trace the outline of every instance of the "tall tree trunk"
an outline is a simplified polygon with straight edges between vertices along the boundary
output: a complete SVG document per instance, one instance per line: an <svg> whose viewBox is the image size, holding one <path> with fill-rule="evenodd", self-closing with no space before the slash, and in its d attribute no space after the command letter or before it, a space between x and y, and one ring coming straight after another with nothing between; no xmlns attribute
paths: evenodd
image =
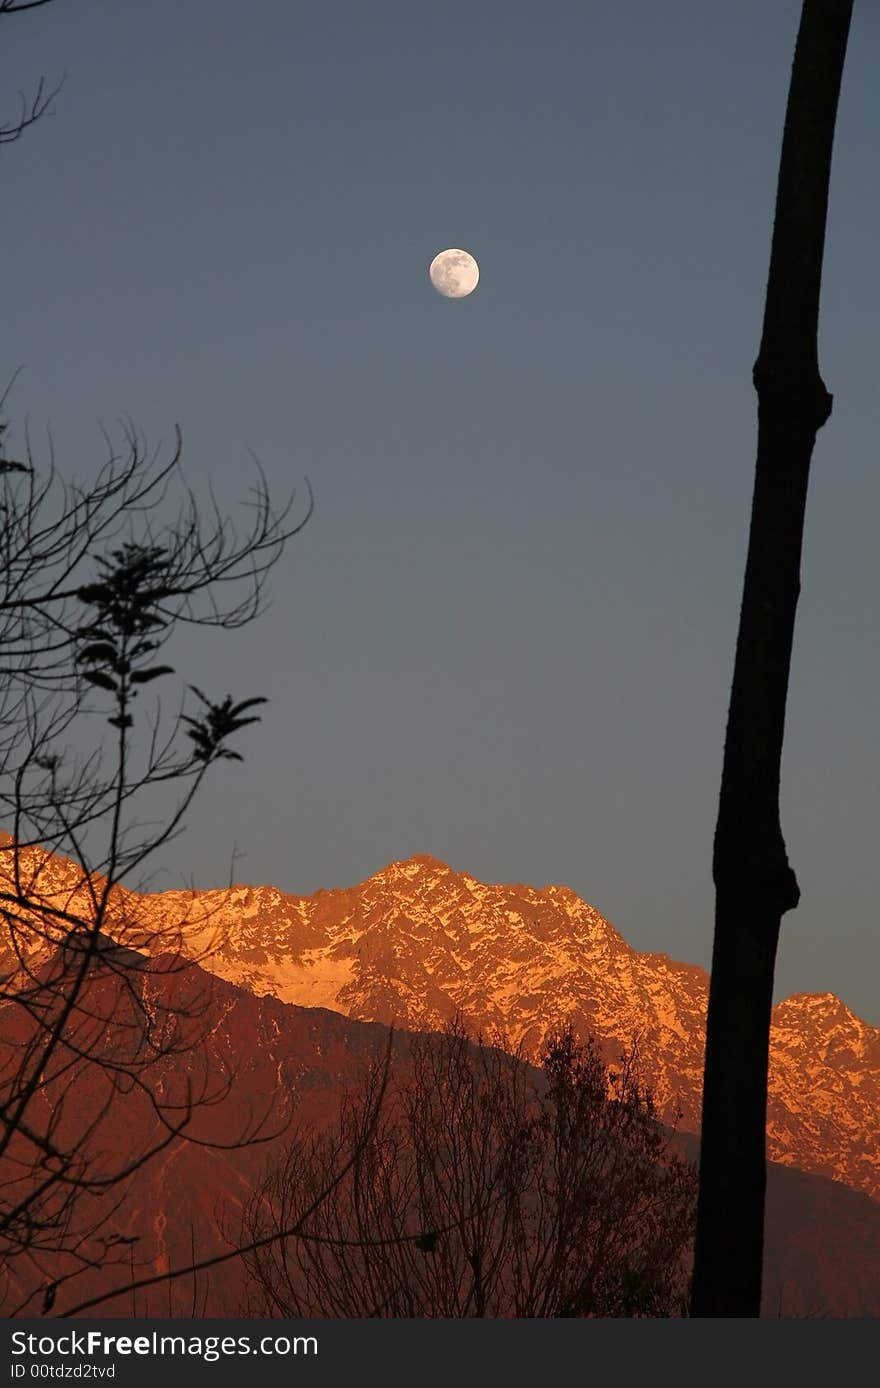
<svg viewBox="0 0 880 1388"><path fill-rule="evenodd" d="M779 816L780 767L809 470L816 433L830 416L832 400L819 373L817 341L819 299L833 136L853 0L804 0L794 59L784 129L762 337L753 377L758 396L758 448L747 560L728 719L713 860L716 911L705 1059L699 1194L691 1315L757 1317L760 1313L766 1168L765 1147L769 1037L775 957L782 914L797 905L800 889L787 857Z"/></svg>

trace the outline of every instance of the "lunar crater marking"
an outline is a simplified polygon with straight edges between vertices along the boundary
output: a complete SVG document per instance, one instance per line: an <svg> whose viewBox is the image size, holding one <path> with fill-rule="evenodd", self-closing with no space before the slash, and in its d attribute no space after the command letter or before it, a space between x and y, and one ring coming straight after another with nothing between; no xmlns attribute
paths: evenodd
<svg viewBox="0 0 880 1388"><path fill-rule="evenodd" d="M429 277L434 288L442 295L449 298L462 298L472 293L477 286L479 279L479 267L474 257L466 251L458 248L451 248L439 253L432 261L429 268Z"/></svg>

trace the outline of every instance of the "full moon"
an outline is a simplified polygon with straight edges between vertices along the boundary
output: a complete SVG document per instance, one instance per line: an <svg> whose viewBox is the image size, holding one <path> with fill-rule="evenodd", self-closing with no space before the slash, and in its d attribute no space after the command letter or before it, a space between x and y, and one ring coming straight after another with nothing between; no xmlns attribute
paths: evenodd
<svg viewBox="0 0 880 1388"><path fill-rule="evenodd" d="M452 248L443 251L434 257L429 268L429 277L435 289L443 296L456 299L464 297L472 293L477 286L479 279L479 267L474 257L464 250Z"/></svg>

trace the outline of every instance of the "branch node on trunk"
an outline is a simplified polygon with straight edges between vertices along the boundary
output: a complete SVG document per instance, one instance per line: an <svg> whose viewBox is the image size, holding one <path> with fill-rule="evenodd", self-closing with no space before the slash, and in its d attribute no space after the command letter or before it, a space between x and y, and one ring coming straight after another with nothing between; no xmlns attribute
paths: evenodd
<svg viewBox="0 0 880 1388"><path fill-rule="evenodd" d="M799 429L809 426L814 435L824 426L832 413L833 395L828 390L816 366L795 365L770 359L763 352L754 363L752 374L753 383L759 397L759 411L772 410L777 416L788 417L797 422Z"/></svg>
<svg viewBox="0 0 880 1388"><path fill-rule="evenodd" d="M744 909L757 900L774 909L780 916L797 907L800 899L800 890L796 875L788 861L784 848L770 856L745 857L740 854L716 850L713 863L713 879L716 889L742 901Z"/></svg>

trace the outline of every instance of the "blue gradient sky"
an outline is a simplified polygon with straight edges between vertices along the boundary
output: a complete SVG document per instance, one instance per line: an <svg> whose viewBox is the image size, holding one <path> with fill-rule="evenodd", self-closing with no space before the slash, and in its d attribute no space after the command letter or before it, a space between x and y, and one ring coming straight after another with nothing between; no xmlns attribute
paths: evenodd
<svg viewBox="0 0 880 1388"><path fill-rule="evenodd" d="M225 765L166 858L166 883L222 884L237 844L236 879L302 892L359 881L392 859L427 851L486 880L567 883L605 913L633 946L708 965L712 925L711 849L754 464L756 417L750 374L759 338L780 138L800 0L472 3L413 0L191 0L144 5L64 0L2 23L3 115L39 74L68 76L51 117L3 152L2 381L24 365L9 406L17 443L26 419L38 452L51 429L61 468L88 477L104 455L99 430L129 414L155 446L183 427L188 479L230 504L247 488L252 448L278 495L310 478L317 510L274 573L272 609L250 630L189 645L187 677L211 690L272 699L241 766ZM878 352L878 13L857 4L837 133L822 311L821 364L836 403L814 457L783 779L783 824L804 899L784 924L776 993L831 990L877 1024L878 639L876 517L880 511ZM463 302L444 301L428 285L427 262L446 245L468 248L482 266L478 292Z"/></svg>

